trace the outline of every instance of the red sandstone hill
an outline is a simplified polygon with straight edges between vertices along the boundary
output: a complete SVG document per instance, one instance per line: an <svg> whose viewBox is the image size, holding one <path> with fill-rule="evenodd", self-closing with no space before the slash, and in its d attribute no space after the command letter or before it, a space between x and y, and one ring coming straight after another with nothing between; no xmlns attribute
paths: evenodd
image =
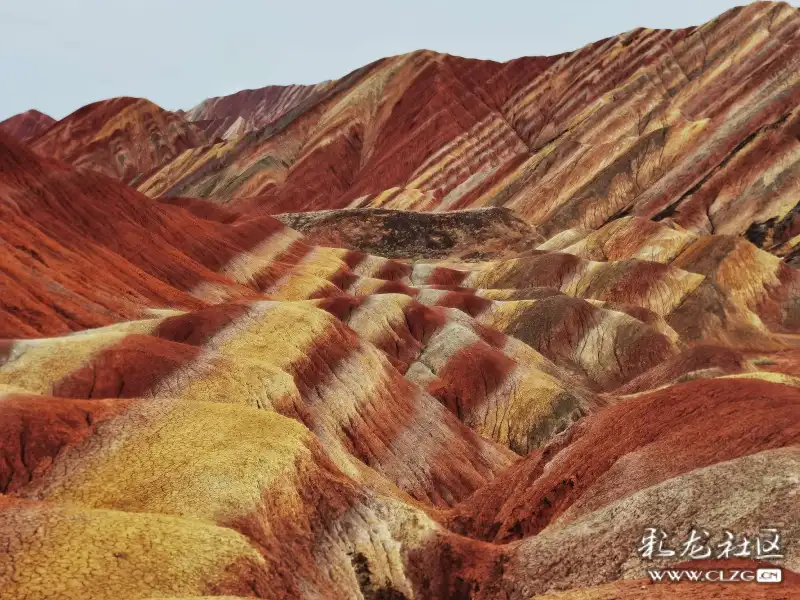
<svg viewBox="0 0 800 600"><path fill-rule="evenodd" d="M26 144L0 131L0 598L234 598L427 599L790 598L800 593L800 505L795 501L800 473L800 272L792 266L797 247L795 182L798 13L786 4L755 3L696 28L673 32L636 30L561 56L492 63L422 52L384 59L317 88L266 88L206 101L190 113L169 113L144 100L121 98L82 108ZM753 536L766 526L780 529L786 553L781 559L645 560L635 552L646 529L655 525L679 540L693 528L706 528L717 543L726 530ZM654 567L753 568L767 564L783 568L784 584L650 584L646 571Z"/></svg>
<svg viewBox="0 0 800 600"><path fill-rule="evenodd" d="M219 138L226 139L259 129L277 120L301 104L311 102L331 85L331 81L314 85L269 86L252 90L243 90L227 96L209 98L181 115L203 129L209 139Z"/></svg>
<svg viewBox="0 0 800 600"><path fill-rule="evenodd" d="M14 138L20 141L25 142L37 136L42 133L57 121L53 118L37 110L33 109L13 116L1 122L0 123L0 130Z"/></svg>
<svg viewBox="0 0 800 600"><path fill-rule="evenodd" d="M424 51L383 59L336 81L260 133L196 151L167 164L138 184L151 196L200 196L272 213L363 207L435 211L492 206L506 206L547 237L576 230L596 229L626 214L675 224L694 234L739 234L784 256L794 256L798 232L796 218L798 99L797 48L800 43L800 14L788 4L759 2L729 11L704 26L673 31L636 29L561 56L524 59L503 63L465 59Z"/></svg>
<svg viewBox="0 0 800 600"><path fill-rule="evenodd" d="M59 159L76 167L90 169L129 182L155 169L187 149L200 146L207 141L200 129L175 114L161 108L147 100L124 97L99 102L83 107L54 124L45 131L29 140L30 146L40 155Z"/></svg>

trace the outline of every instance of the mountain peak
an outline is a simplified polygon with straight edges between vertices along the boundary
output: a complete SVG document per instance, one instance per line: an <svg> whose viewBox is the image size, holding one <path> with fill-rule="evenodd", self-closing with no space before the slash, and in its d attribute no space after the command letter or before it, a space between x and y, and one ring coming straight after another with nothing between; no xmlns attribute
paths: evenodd
<svg viewBox="0 0 800 600"><path fill-rule="evenodd" d="M0 122L0 129L19 141L25 142L37 136L46 130L57 121L53 118L35 109L31 109Z"/></svg>

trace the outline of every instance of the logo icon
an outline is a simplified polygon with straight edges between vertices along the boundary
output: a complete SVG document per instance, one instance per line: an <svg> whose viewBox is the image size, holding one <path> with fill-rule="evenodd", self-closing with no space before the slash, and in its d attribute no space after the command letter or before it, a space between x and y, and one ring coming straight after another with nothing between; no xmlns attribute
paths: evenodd
<svg viewBox="0 0 800 600"><path fill-rule="evenodd" d="M756 581L763 583L780 583L782 580L782 570L779 568L759 568L756 572Z"/></svg>

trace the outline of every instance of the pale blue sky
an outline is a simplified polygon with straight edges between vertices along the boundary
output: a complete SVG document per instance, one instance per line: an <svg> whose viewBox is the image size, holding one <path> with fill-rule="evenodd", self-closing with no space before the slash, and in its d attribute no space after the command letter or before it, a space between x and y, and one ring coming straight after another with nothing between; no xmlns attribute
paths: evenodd
<svg viewBox="0 0 800 600"><path fill-rule="evenodd" d="M742 1L728 0L410 0L388 2L377 0L218 0L0 0L0 120L33 107L59 118L92 101L120 95L144 96L168 109L189 108L205 98L272 84L311 83L338 77L378 58L424 48L470 57L504 60L520 56L560 53L636 27L673 28L702 23Z"/></svg>

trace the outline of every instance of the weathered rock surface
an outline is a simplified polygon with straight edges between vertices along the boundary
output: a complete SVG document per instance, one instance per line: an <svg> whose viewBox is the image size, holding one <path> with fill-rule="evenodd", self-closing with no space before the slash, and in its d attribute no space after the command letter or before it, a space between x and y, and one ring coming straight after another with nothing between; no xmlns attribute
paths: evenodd
<svg viewBox="0 0 800 600"><path fill-rule="evenodd" d="M99 172L124 181L132 183L181 154L184 150L204 145L207 140L202 131L176 114L165 110L145 99L122 97L99 102L84 107L55 123L38 135L32 137L27 141L32 149L42 156L57 159L77 167Z"/></svg>
<svg viewBox="0 0 800 600"><path fill-rule="evenodd" d="M188 112L169 113L144 100L122 98L93 104L52 125L33 113L0 127L0 599L167 598L443 599L791 598L800 593L800 418L800 274L797 270L797 116L800 13L785 3L753 3L697 28L678 31L635 30L561 56L493 63L422 52L380 60L338 80L314 86L270 87L207 100ZM749 533L776 526L783 536L784 557L774 560L643 560L635 551L647 526L682 534L694 527ZM783 568L784 584L650 584L648 567L755 568L766 563Z"/></svg>

